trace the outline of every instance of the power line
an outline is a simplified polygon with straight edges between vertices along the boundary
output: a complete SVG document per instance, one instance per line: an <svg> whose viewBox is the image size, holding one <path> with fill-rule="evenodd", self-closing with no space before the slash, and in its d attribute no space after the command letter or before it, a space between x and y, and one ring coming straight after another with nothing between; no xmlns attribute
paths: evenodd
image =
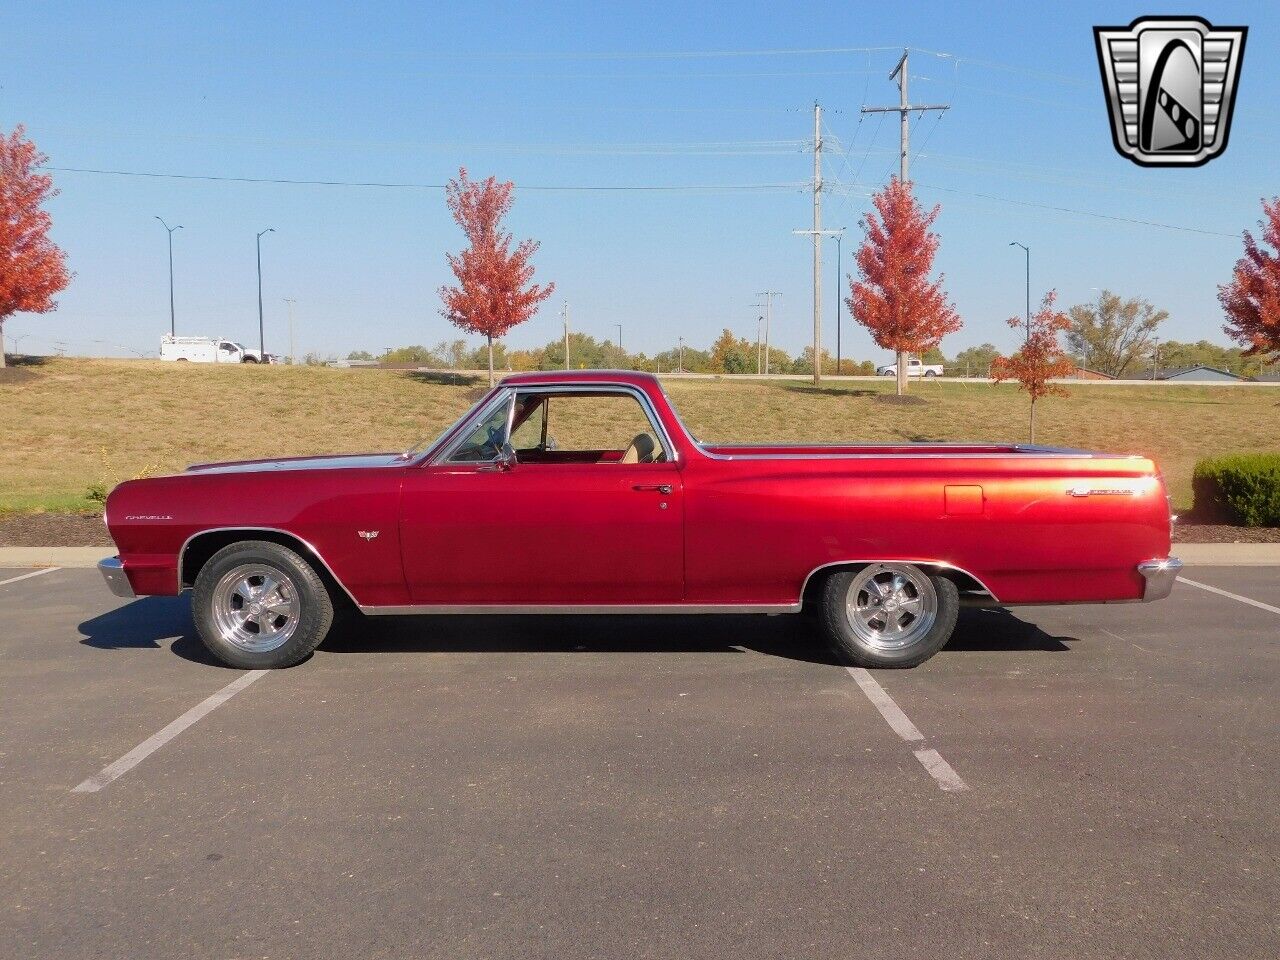
<svg viewBox="0 0 1280 960"><path fill-rule="evenodd" d="M687 51L650 51L576 52L568 51L449 53L428 53L432 60L508 60L513 61L600 60L658 60L705 59L780 56L803 56L882 52L900 49L894 46L865 46L859 47L791 48L775 48L736 50ZM932 54L936 56L951 56L948 54Z"/></svg>
<svg viewBox="0 0 1280 960"><path fill-rule="evenodd" d="M43 166L38 169L56 172L171 180L282 185L437 190L445 190L445 183L431 183L329 180L202 175L55 166ZM609 185L520 185L518 189L524 191L570 191L587 192L632 191L639 192L762 191L802 190L811 187L808 181L775 183L709 184Z"/></svg>

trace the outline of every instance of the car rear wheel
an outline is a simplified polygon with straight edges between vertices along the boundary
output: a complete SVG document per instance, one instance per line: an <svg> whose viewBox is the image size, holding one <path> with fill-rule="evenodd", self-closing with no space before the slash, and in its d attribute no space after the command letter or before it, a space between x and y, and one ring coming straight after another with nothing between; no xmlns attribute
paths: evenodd
<svg viewBox="0 0 1280 960"><path fill-rule="evenodd" d="M958 592L954 583L911 564L877 563L856 570L834 573L823 586L820 617L831 643L844 660L856 666L879 668L915 666L931 657L946 644L954 628L959 608Z"/></svg>
<svg viewBox="0 0 1280 960"><path fill-rule="evenodd" d="M926 371L925 376L926 378L938 376L937 372L930 370L931 371Z"/></svg>
<svg viewBox="0 0 1280 960"><path fill-rule="evenodd" d="M302 661L323 641L334 619L333 603L326 586L313 567L298 553L280 544L267 541L244 541L229 545L216 553L202 568L196 579L193 594L193 616L201 639L212 654L227 665L249 669L287 667Z"/></svg>

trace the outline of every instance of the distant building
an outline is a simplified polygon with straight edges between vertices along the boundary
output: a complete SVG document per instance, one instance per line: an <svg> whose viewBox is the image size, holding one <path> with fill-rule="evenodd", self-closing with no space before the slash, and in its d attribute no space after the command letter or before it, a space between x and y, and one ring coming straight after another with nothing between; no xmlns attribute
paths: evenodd
<svg viewBox="0 0 1280 960"><path fill-rule="evenodd" d="M1195 382L1239 382L1245 378L1225 370L1204 365L1198 365L1192 367L1156 370L1154 377L1151 369L1133 376L1132 379Z"/></svg>

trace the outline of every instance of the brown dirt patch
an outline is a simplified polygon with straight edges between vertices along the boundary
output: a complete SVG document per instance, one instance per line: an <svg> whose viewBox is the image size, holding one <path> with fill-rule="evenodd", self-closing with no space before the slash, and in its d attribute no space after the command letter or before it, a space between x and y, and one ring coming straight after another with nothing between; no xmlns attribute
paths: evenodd
<svg viewBox="0 0 1280 960"><path fill-rule="evenodd" d="M30 370L19 367L5 367L0 369L0 385L18 385L28 382L37 378L37 375Z"/></svg>
<svg viewBox="0 0 1280 960"><path fill-rule="evenodd" d="M1178 543L1280 543L1280 527L1247 527L1230 525L1188 522L1179 521L1174 528L1173 542Z"/></svg>
<svg viewBox="0 0 1280 960"><path fill-rule="evenodd" d="M8 547L89 546L113 546L112 541L99 515L41 513L28 515L15 515L0 517L0 546Z"/></svg>

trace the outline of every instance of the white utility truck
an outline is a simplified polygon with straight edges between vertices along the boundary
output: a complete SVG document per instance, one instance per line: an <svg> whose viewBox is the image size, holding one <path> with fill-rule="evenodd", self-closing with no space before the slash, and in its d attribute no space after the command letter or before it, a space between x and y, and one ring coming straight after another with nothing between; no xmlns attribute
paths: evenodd
<svg viewBox="0 0 1280 960"><path fill-rule="evenodd" d="M919 358L910 357L907 363L907 377L933 377L942 376L945 368L940 364L923 364ZM897 367L896 362L877 367L877 375L884 376L897 376Z"/></svg>
<svg viewBox="0 0 1280 960"><path fill-rule="evenodd" d="M159 356L161 360L188 362L217 363L258 363L263 362L259 351L247 348L240 343L220 338L166 335L162 337ZM273 362L275 358L268 353L266 362Z"/></svg>

